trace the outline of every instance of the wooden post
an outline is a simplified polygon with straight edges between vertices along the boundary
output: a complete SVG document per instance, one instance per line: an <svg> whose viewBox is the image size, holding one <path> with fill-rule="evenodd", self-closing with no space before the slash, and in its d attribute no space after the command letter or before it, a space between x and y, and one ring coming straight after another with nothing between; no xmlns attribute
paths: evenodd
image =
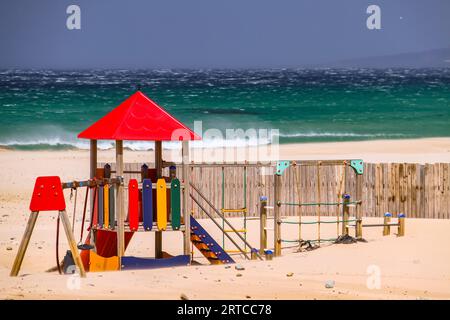
<svg viewBox="0 0 450 320"><path fill-rule="evenodd" d="M86 274L84 268L75 240L71 227L69 218L66 211L62 210L63 211L59 211L59 213L67 238L70 249L75 263L79 270L81 278L82 277L86 277Z"/></svg>
<svg viewBox="0 0 450 320"><path fill-rule="evenodd" d="M28 221L25 232L22 239L15 259L13 265L11 272L10 271L10 276L14 277L17 276L20 270L23 260L26 251L35 225L36 223L39 212L35 211L36 212L31 212Z"/></svg>
<svg viewBox="0 0 450 320"><path fill-rule="evenodd" d="M189 206L190 184L190 177L189 154L189 141L182 141L182 169L184 186L183 193L183 213L185 228L183 247L184 255L191 255L191 247L190 238L191 234L190 225L190 210Z"/></svg>
<svg viewBox="0 0 450 320"><path fill-rule="evenodd" d="M342 235L348 235L348 227L349 213L349 209L350 195L346 194L343 197L343 216L342 231Z"/></svg>
<svg viewBox="0 0 450 320"><path fill-rule="evenodd" d="M355 233L355 237L358 239L362 238L362 195L363 179L363 175L361 174L356 174L356 189L355 200L359 202L357 203L356 204L356 211L355 215L357 222L356 220Z"/></svg>
<svg viewBox="0 0 450 320"><path fill-rule="evenodd" d="M391 221L392 214L388 212L384 214L384 219L383 236L386 236L390 234L390 226L388 225Z"/></svg>
<svg viewBox="0 0 450 320"><path fill-rule="evenodd" d="M162 178L162 168L163 170L162 161L162 141L155 141L155 163L156 175L157 179ZM162 231L155 231L155 258L162 258Z"/></svg>
<svg viewBox="0 0 450 320"><path fill-rule="evenodd" d="M398 216L398 232L397 236L404 236L405 232L405 214L401 213Z"/></svg>
<svg viewBox="0 0 450 320"><path fill-rule="evenodd" d="M125 233L124 229L125 211L124 191L123 182L117 186L116 204L117 202L117 246L118 250L117 254L119 258L119 266L121 266L120 258L124 255L125 249ZM116 140L116 176L123 178L123 140Z"/></svg>
<svg viewBox="0 0 450 320"><path fill-rule="evenodd" d="M266 230L267 224L267 207L266 209L267 203L267 197L265 196L261 196L260 199L260 248L259 252L262 256L265 252L266 247L267 249L267 228Z"/></svg>
<svg viewBox="0 0 450 320"><path fill-rule="evenodd" d="M97 140L90 140L90 179L91 179L95 178L97 165ZM92 210L94 201L94 196L93 192L91 192L90 197L90 204L89 208L90 211ZM92 212L91 212L91 216L92 216ZM90 238L93 239L93 237Z"/></svg>
<svg viewBox="0 0 450 320"><path fill-rule="evenodd" d="M96 170L97 166L97 140L90 140L90 177L91 179L95 177Z"/></svg>
<svg viewBox="0 0 450 320"><path fill-rule="evenodd" d="M281 256L281 221L280 217L281 193L281 175L275 174L274 179L274 196L275 194L274 203L274 257Z"/></svg>
<svg viewBox="0 0 450 320"><path fill-rule="evenodd" d="M355 238L357 239L361 239L362 237L362 218L356 218L355 229Z"/></svg>

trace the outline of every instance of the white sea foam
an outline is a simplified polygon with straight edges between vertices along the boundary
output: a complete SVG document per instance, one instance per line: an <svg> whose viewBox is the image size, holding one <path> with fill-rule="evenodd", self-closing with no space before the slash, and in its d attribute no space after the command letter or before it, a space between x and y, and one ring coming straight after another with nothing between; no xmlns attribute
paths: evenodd
<svg viewBox="0 0 450 320"><path fill-rule="evenodd" d="M207 139L191 142L191 148L206 148L204 149L221 148L248 147L266 145L273 143L274 138L299 138L359 138L407 138L409 135L394 133L363 133L341 132L321 132L309 131L304 132L272 134L272 136L268 138L234 139ZM85 150L89 150L89 141L82 139L76 139L76 134L65 132L59 136L31 138L0 140L0 147L18 148L27 149L69 149L71 148ZM139 151L154 150L154 142L150 141L124 141L124 147L130 150ZM101 150L106 150L114 148L115 142L111 140L100 140L97 147ZM163 145L164 149L172 150L181 149L181 142L177 141L166 141Z"/></svg>
<svg viewBox="0 0 450 320"><path fill-rule="evenodd" d="M85 150L89 150L89 141L82 139L65 139L58 137L52 138L28 139L20 140L16 139L4 141L0 141L0 147L14 148L43 149L69 149L71 148ZM204 140L191 142L191 147L196 148L219 148L242 147L265 145L272 143L269 139L208 139ZM154 142L148 141L124 141L124 148L135 151L139 151L154 150ZM163 143L164 149L172 150L181 149L181 142L177 141L167 141ZM100 141L98 143L98 149L103 150L113 149L115 145L114 141Z"/></svg>
<svg viewBox="0 0 450 320"><path fill-rule="evenodd" d="M317 132L311 131L309 132L302 132L286 134L280 134L279 137L284 138L300 138L305 137L303 138L326 137L337 137L335 138L344 137L366 138L387 137L385 138L392 137L408 137L404 134L390 133L370 133L366 134L362 133L340 132Z"/></svg>

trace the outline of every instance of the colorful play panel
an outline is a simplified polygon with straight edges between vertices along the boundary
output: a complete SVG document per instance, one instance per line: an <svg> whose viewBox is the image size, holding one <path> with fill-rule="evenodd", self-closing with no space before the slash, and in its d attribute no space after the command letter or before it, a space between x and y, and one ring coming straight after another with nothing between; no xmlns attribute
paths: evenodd
<svg viewBox="0 0 450 320"><path fill-rule="evenodd" d="M176 178L172 179L170 188L171 192L170 200L171 206L170 205L171 211L171 220L172 228L177 231L180 227L181 223L181 203L180 198L181 200L180 187L180 181Z"/></svg>
<svg viewBox="0 0 450 320"><path fill-rule="evenodd" d="M162 231L166 230L167 226L167 192L166 183L165 179L158 179L156 187L157 189L157 224L158 230Z"/></svg>
<svg viewBox="0 0 450 320"><path fill-rule="evenodd" d="M153 198L152 193L153 195L152 183L151 179L143 179L142 188L142 202L143 220L144 230L149 231L151 231L153 226Z"/></svg>
<svg viewBox="0 0 450 320"><path fill-rule="evenodd" d="M139 226L139 194L138 183L136 179L132 179L129 181L128 188L128 211L129 223L129 227L131 231L137 231Z"/></svg>

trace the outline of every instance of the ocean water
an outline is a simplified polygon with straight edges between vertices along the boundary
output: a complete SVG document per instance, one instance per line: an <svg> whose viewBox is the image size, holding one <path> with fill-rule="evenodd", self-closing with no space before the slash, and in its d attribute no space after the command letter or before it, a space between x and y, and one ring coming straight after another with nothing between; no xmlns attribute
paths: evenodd
<svg viewBox="0 0 450 320"><path fill-rule="evenodd" d="M87 142L76 138L77 134L119 104L138 88L192 129L194 121L202 121L203 131L214 127L225 134L225 129L278 129L280 143L366 140L377 139L400 139L450 136L450 69L352 69L340 70L328 69L312 70L283 69L279 70L151 70L131 71L125 70L49 71L0 70L0 146L23 149L88 148ZM147 149L152 146L147 143L135 142L126 144L132 149ZM269 143L275 139L273 135L253 143ZM103 142L100 146L104 148L111 147L112 142ZM222 141L233 145L239 141Z"/></svg>

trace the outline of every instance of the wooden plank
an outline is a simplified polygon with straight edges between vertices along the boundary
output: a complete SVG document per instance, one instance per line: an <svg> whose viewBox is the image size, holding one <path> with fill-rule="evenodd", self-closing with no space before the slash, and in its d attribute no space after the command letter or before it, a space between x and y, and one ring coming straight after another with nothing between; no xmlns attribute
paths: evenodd
<svg viewBox="0 0 450 320"><path fill-rule="evenodd" d="M67 239L72 255L74 261L76 266L78 267L80 275L80 277L86 277L85 269L80 256L71 227L69 218L65 210L61 211L59 211L59 213L63 227L65 231Z"/></svg>
<svg viewBox="0 0 450 320"><path fill-rule="evenodd" d="M435 218L439 219L440 217L440 210L439 191L440 193L439 186L439 163L435 163L437 164L434 164L434 189L434 202Z"/></svg>
<svg viewBox="0 0 450 320"><path fill-rule="evenodd" d="M29 242L37 220L39 213L40 212L31 212L29 217L25 231L23 236L16 256L13 265L12 269L9 275L13 277L17 276L20 270Z"/></svg>

